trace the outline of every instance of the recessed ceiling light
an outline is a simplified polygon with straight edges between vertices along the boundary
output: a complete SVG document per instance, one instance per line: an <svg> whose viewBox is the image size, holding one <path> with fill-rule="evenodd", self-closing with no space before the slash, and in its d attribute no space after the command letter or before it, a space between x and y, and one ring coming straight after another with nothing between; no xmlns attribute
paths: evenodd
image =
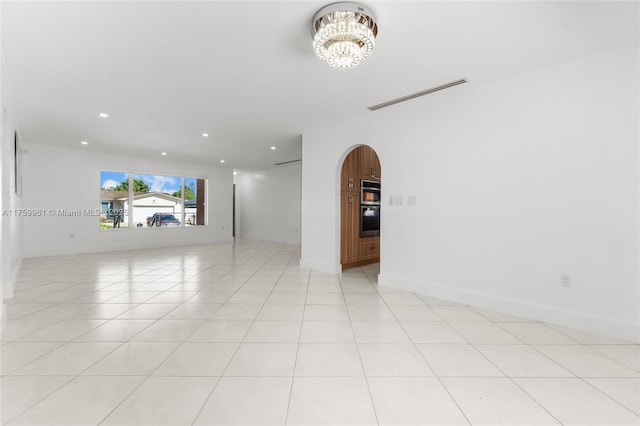
<svg viewBox="0 0 640 426"><path fill-rule="evenodd" d="M202 133L202 136L205 137L209 137L209 134L207 133Z"/></svg>
<svg viewBox="0 0 640 426"><path fill-rule="evenodd" d="M81 141L81 144L84 145L88 145L88 142L86 141Z"/></svg>
<svg viewBox="0 0 640 426"><path fill-rule="evenodd" d="M110 116L106 113L99 113L99 116L103 118L107 118Z"/></svg>
<svg viewBox="0 0 640 426"><path fill-rule="evenodd" d="M166 156L168 154L166 152L162 152L161 154L162 156Z"/></svg>
<svg viewBox="0 0 640 426"><path fill-rule="evenodd" d="M233 174L233 175L237 175L238 173L238 171L234 171Z"/></svg>
<svg viewBox="0 0 640 426"><path fill-rule="evenodd" d="M276 147L275 146L271 146L270 149L272 150L276 150Z"/></svg>
<svg viewBox="0 0 640 426"><path fill-rule="evenodd" d="M220 160L220 163L225 163L225 160L221 159L223 160Z"/></svg>

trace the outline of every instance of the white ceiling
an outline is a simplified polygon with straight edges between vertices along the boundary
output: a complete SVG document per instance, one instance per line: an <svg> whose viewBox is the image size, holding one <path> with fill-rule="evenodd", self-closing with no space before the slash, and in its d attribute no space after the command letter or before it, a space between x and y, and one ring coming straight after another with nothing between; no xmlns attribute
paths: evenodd
<svg viewBox="0 0 640 426"><path fill-rule="evenodd" d="M2 45L24 141L160 158L160 151L169 152L167 158L216 164L223 158L226 166L245 170L267 168L278 162L301 158L300 135L310 126L363 110L371 105L464 77L475 85L537 66L635 40L638 36L638 3L603 2L365 2L377 15L380 31L373 56L351 70L335 70L315 58L311 49L310 20L315 12L330 1L186 2L40 2L2 1ZM99 111L111 114L109 119L98 118ZM88 147L81 147L80 140L90 141ZM430 102L428 97L410 102Z"/></svg>

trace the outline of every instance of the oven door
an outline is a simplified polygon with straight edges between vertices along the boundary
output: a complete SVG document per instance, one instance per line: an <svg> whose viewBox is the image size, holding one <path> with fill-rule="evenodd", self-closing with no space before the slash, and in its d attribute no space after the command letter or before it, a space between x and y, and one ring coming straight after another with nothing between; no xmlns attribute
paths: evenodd
<svg viewBox="0 0 640 426"><path fill-rule="evenodd" d="M361 180L361 204L372 205L380 205L381 201L381 192L380 183L373 181Z"/></svg>
<svg viewBox="0 0 640 426"><path fill-rule="evenodd" d="M361 204L374 205L378 205L381 203L380 194L380 189L364 188L364 186L361 190Z"/></svg>
<svg viewBox="0 0 640 426"><path fill-rule="evenodd" d="M380 206L368 205L361 205L360 222L360 237L372 237L379 236L380 232Z"/></svg>

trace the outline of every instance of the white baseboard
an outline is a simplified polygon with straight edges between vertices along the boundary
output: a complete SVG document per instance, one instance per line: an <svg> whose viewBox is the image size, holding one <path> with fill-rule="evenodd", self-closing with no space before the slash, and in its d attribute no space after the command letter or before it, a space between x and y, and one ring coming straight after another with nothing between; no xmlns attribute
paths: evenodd
<svg viewBox="0 0 640 426"><path fill-rule="evenodd" d="M4 328L6 324L7 320L7 308L6 304L2 303L2 306L0 306L1 311L0 316L0 336L2 335L2 331Z"/></svg>
<svg viewBox="0 0 640 426"><path fill-rule="evenodd" d="M303 258L300 258L300 268L315 270L321 272L332 273L336 273L336 274L341 272L341 267L339 264L336 268L336 265L330 264L323 262L319 262Z"/></svg>
<svg viewBox="0 0 640 426"><path fill-rule="evenodd" d="M42 251L30 251L23 256L28 259L48 257L74 255L106 253L143 250L151 248L179 248L192 246L207 245L221 243L233 242L234 238L230 235L213 238L207 241L193 240L188 241L176 240L170 240L159 242L137 241L139 242L125 241L112 241L104 243L99 246L83 247L83 246L61 249L54 253L46 249ZM198 232L195 228L187 232ZM125 234L129 231L121 231ZM137 232L133 231L130 233L134 234ZM149 232L154 233L154 231Z"/></svg>
<svg viewBox="0 0 640 426"><path fill-rule="evenodd" d="M243 239L247 239L265 241L280 243L294 245L300 245L300 240L299 236L296 238L283 238L279 236L275 235L269 235L240 233L239 238Z"/></svg>
<svg viewBox="0 0 640 426"><path fill-rule="evenodd" d="M22 262L22 259L18 259L14 265L10 265L10 268L8 281L3 283L2 296L3 299L13 299L15 292L18 277Z"/></svg>
<svg viewBox="0 0 640 426"><path fill-rule="evenodd" d="M454 288L424 282L420 282L403 277L394 276L386 274L378 274L378 285L402 290L495 311L502 313L549 323L623 340L640 343L640 324L602 317L589 314L562 309L547 305L539 305L516 299L497 296L489 294Z"/></svg>

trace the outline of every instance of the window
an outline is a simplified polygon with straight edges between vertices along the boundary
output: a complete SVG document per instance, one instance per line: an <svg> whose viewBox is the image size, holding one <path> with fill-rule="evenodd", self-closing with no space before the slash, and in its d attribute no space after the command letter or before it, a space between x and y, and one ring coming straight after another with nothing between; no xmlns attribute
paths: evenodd
<svg viewBox="0 0 640 426"><path fill-rule="evenodd" d="M183 210L181 195L182 178L177 176L147 175L149 174L133 174L133 208L132 219L136 228L155 227L177 227L182 225L181 218Z"/></svg>
<svg viewBox="0 0 640 426"><path fill-rule="evenodd" d="M101 171L100 178L100 229L119 229L128 227L128 211L125 210L128 203L129 189L129 174L119 172Z"/></svg>
<svg viewBox="0 0 640 426"><path fill-rule="evenodd" d="M185 214L184 221L186 226L192 226L205 225L205 219L206 215L204 210L205 206L204 198L205 194L205 180L196 178L185 178L184 191L184 196Z"/></svg>
<svg viewBox="0 0 640 426"><path fill-rule="evenodd" d="M101 171L100 188L101 214L100 229L133 228L137 229L148 228L156 229L165 228L188 227L206 224L205 198L206 190L206 180L202 178Z"/></svg>

